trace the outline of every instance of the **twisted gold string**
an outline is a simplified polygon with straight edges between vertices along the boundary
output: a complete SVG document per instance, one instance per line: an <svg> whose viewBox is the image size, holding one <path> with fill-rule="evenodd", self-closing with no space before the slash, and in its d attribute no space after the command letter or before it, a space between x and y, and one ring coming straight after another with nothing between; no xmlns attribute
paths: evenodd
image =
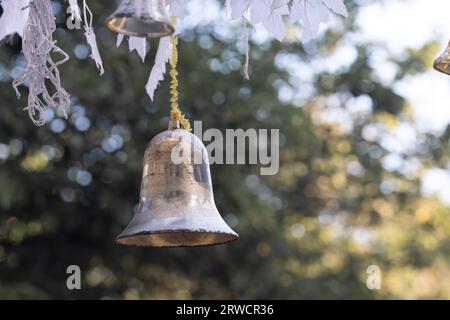
<svg viewBox="0 0 450 320"><path fill-rule="evenodd" d="M180 109L179 104L179 93L178 88L179 84L177 76L178 76L177 66L178 62L178 50L177 46L178 44L178 40L173 34L171 37L172 51L170 59L171 71L170 70L171 82L170 91L171 97L170 101L171 103L171 107L170 116L171 120L178 121L181 125L187 132L192 130L188 119L184 115ZM177 21L173 18L174 23Z"/></svg>

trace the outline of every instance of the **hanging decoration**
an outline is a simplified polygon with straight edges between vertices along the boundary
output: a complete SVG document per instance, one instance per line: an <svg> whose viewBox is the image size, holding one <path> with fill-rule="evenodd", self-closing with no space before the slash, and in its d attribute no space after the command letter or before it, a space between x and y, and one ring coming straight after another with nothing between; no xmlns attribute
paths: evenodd
<svg viewBox="0 0 450 320"><path fill-rule="evenodd" d="M169 129L159 134L151 140L145 152L143 163L143 175L140 194L140 201L134 217L125 229L116 239L116 243L131 246L172 247L187 247L223 244L238 239L238 235L225 223L215 205L208 159L206 148L198 137L187 131L179 128L178 123L171 121ZM174 150L187 153L188 157L180 164L173 164L172 155ZM203 159L199 162L194 161L198 158Z"/></svg>
<svg viewBox="0 0 450 320"><path fill-rule="evenodd" d="M302 41L307 42L311 40L318 35L320 29L320 25L328 23L330 19L330 13L332 12L345 17L349 16L347 10L342 0L293 0L291 5L289 17L292 23L299 23L302 27L303 32Z"/></svg>
<svg viewBox="0 0 450 320"><path fill-rule="evenodd" d="M176 123L180 123L183 129L190 132L191 130L190 124L186 117L184 116L179 107L178 76L177 66L178 62L178 48L177 50L178 43L178 39L174 36L172 36L171 39L172 52L170 58L170 62L171 68L170 72L171 80L171 85L170 89L171 98L170 100L171 104L170 119Z"/></svg>
<svg viewBox="0 0 450 320"><path fill-rule="evenodd" d="M134 217L125 229L116 239L117 243L130 246L174 247L187 247L223 244L238 239L238 235L225 223L215 205L206 148L198 137L180 128L172 122L169 130L162 132L151 140L145 152L143 164L143 175L140 194L140 201ZM174 149L190 153L188 159L180 164L174 164L171 157ZM203 157L202 163L195 163L194 158Z"/></svg>
<svg viewBox="0 0 450 320"><path fill-rule="evenodd" d="M53 15L50 0L40 0L39 4L34 1L30 2L29 7L29 16L23 32L22 52L27 62L27 66L24 72L13 80L13 84L17 97L20 98L18 87L28 80L29 91L27 110L32 121L38 126L45 124L45 110L49 107L60 107L66 118L70 103L70 96L62 86L59 73L58 66L66 62L70 58L63 50L58 47L52 37L53 32L56 30L55 19ZM50 54L56 53L62 56L61 60L55 62ZM51 95L46 84L46 80L49 80L55 92Z"/></svg>
<svg viewBox="0 0 450 320"><path fill-rule="evenodd" d="M278 40L282 41L285 35L285 27L284 16L289 17L291 23L299 23L303 30L302 42L308 42L319 34L320 25L329 22L331 12L347 17L348 13L346 8L342 0L226 0L226 8L228 17L233 20L242 19L244 26L246 50L243 74L245 79L249 80L249 66L250 52L249 37L247 25L248 20L254 26L260 24ZM152 100L156 89L159 82L164 79L165 69L163 65L169 61L170 43L161 39L158 49L158 53L148 82L145 89ZM189 0L168 0L170 11L178 19L182 19L186 13L186 4Z"/></svg>
<svg viewBox="0 0 450 320"><path fill-rule="evenodd" d="M0 41L5 38L16 33L22 37L24 29L28 19L29 13L29 6L30 0L0 0L0 5L3 9L3 13L0 19Z"/></svg>
<svg viewBox="0 0 450 320"><path fill-rule="evenodd" d="M14 34L21 36L23 44L23 53L27 63L26 72L13 81L15 89L25 81L30 82L27 110L36 125L45 125L44 110L49 107L58 107L67 113L70 105L70 96L61 86L58 66L68 60L68 55L56 45L52 35L55 30L55 18L51 10L50 0L0 0L3 12L0 18L0 42ZM128 36L128 47L131 53L135 49L144 63L147 50L147 38L159 38L157 53L145 88L149 97L153 100L155 91L160 81L164 79L166 71L166 64L169 62L172 50L172 44L169 36L175 32L176 24L170 20L169 16L175 16L178 22L185 17L189 0L122 0L120 5L107 21L108 28L118 33L117 46L122 42L124 36ZM302 30L302 42L308 42L319 33L320 25L329 22L331 12L347 17L347 10L342 0L226 0L225 5L229 19L243 21L246 47L245 60L243 73L245 78L249 79L250 39L248 24L253 26L260 25L273 35L277 39L282 41L285 35L285 22L288 18L291 23L299 24ZM59 0L68 2L72 19L83 23L86 40L91 50L91 56L102 76L104 69L93 27L93 14L87 5L87 0ZM54 63L50 54L60 54L64 58ZM52 84L53 90L47 90L47 80ZM39 51L33 49L33 44L39 47ZM82 1L82 11L79 2ZM35 39L41 39L42 43Z"/></svg>
<svg viewBox="0 0 450 320"><path fill-rule="evenodd" d="M103 75L104 71L103 64L98 48L95 35L92 24L93 24L93 15L87 4L86 0L83 0L83 13L84 23L85 35L87 42L91 49L91 58L95 61L96 65L100 72L100 75Z"/></svg>
<svg viewBox="0 0 450 320"><path fill-rule="evenodd" d="M131 52L135 50L136 50L138 54L142 61L143 62L145 62L145 59L147 51L147 42L145 38L135 37L129 37L129 51Z"/></svg>
<svg viewBox="0 0 450 320"><path fill-rule="evenodd" d="M18 87L27 81L28 87L28 103L25 109L35 125L40 126L46 123L45 110L50 107L57 108L67 117L70 107L70 96L62 86L58 66L70 60L68 54L58 47L53 39L53 33L56 29L55 19L50 0L1 0L0 4L4 10L0 20L0 40L16 33L22 37L22 51L27 64L24 72L13 80L13 84L17 97L21 97ZM104 71L93 28L93 15L87 4L86 0L83 0L83 13L85 36L92 51L91 55L102 75ZM76 0L69 0L70 11L73 19L81 21L81 11ZM54 61L52 54L58 54L63 57L58 61ZM51 88L47 85L50 81Z"/></svg>
<svg viewBox="0 0 450 320"><path fill-rule="evenodd" d="M160 39L158 48L155 59L155 62L151 70L150 76L145 88L149 97L153 100L155 91L160 81L164 80L164 75L166 71L166 64L170 57L172 45L169 37L165 37Z"/></svg>
<svg viewBox="0 0 450 320"><path fill-rule="evenodd" d="M244 16L243 20L244 24L245 38L244 40L245 44L245 60L243 72L244 74L244 78L247 80L251 79L250 78L249 73L250 53L249 34L247 24L247 20Z"/></svg>
<svg viewBox="0 0 450 320"><path fill-rule="evenodd" d="M82 21L81 16L80 8L79 8L77 0L68 0L69 2L69 6L72 20L81 21Z"/></svg>
<svg viewBox="0 0 450 320"><path fill-rule="evenodd" d="M129 36L153 38L158 38L170 35L174 32L174 27L167 16L166 9L166 3L162 0L123 0L118 8L108 20L107 23L108 28L112 31Z"/></svg>
<svg viewBox="0 0 450 320"><path fill-rule="evenodd" d="M444 52L435 60L433 65L434 69L445 74L450 75L450 42L449 42Z"/></svg>
<svg viewBox="0 0 450 320"><path fill-rule="evenodd" d="M155 91L160 81L164 79L164 75L166 71L166 64L169 59L171 48L170 38L166 37L175 32L174 23L168 18L166 0L123 0L117 9L107 21L107 25L110 30L118 33L117 47L122 42L124 35L129 36L129 48L130 52L136 50L144 63L145 59L146 51L146 38L162 38L159 43L154 65L150 73L149 79L145 87L149 97L153 100ZM176 8L178 14L182 13L179 2L172 2L172 9Z"/></svg>
<svg viewBox="0 0 450 320"><path fill-rule="evenodd" d="M318 35L320 24L329 22L330 12L334 12L345 17L349 16L347 10L342 0L226 0L226 7L228 15L231 19L239 19L246 18L254 25L260 24L278 40L282 41L285 35L285 28L284 17L289 16L291 22L300 24L302 28L303 32L302 42L307 42Z"/></svg>
<svg viewBox="0 0 450 320"><path fill-rule="evenodd" d="M225 223L217 209L214 199L207 151L201 140L191 133L189 121L183 116L178 103L178 73L177 68L178 56L177 45L178 41L175 36L171 36L170 41L172 50L170 56L171 74L171 106L169 130L163 132L152 139L145 152L144 159L144 166L139 205L133 218L127 227L116 239L116 243L133 246L170 247L189 247L224 244L238 239L238 235ZM179 156L178 163L174 157L174 153Z"/></svg>

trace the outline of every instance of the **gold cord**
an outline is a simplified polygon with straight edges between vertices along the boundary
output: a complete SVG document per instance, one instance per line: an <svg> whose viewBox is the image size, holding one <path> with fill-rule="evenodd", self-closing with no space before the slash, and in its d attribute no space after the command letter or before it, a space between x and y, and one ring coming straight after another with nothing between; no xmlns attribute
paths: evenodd
<svg viewBox="0 0 450 320"><path fill-rule="evenodd" d="M183 128L183 129L187 131L191 131L191 127L188 119L184 115L180 109L178 100L179 96L178 87L179 85L177 77L178 75L177 67L178 61L178 50L177 46L178 44L178 40L173 34L171 37L172 51L170 59L171 71L170 70L171 82L170 90L171 98L170 100L171 104L171 109L170 116L171 120L178 121ZM174 22L175 24L175 18L173 18Z"/></svg>

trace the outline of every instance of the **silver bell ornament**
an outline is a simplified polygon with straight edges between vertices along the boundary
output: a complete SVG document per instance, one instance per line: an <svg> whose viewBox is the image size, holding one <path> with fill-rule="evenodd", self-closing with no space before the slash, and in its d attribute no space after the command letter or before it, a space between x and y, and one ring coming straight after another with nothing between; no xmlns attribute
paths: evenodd
<svg viewBox="0 0 450 320"><path fill-rule="evenodd" d="M117 237L116 242L120 244L138 246L165 247L190 247L223 244L237 239L238 235L225 223L217 209L214 200L207 152L205 147L199 138L187 131L179 128L176 121L172 121L169 130L162 132L152 139L145 152L143 173L140 197L140 202L134 217L124 231Z"/></svg>

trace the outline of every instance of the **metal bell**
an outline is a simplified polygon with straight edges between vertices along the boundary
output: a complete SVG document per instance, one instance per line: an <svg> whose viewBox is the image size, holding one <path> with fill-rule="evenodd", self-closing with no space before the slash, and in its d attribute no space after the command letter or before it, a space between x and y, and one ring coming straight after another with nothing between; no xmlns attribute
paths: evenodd
<svg viewBox="0 0 450 320"><path fill-rule="evenodd" d="M165 0L123 0L117 10L107 19L107 27L112 31L129 36L153 38L157 38L167 36L174 33L175 29L166 13L166 4Z"/></svg>
<svg viewBox="0 0 450 320"><path fill-rule="evenodd" d="M435 60L433 66L437 71L450 75L450 41L447 47L443 53Z"/></svg>
<svg viewBox="0 0 450 320"><path fill-rule="evenodd" d="M200 139L188 132L179 128L179 124L171 122L171 127L153 138L147 147L144 157L144 166L139 205L133 218L127 227L116 239L117 243L125 245L162 247L187 247L223 244L237 239L238 235L225 223L217 209L214 200L207 151Z"/></svg>

